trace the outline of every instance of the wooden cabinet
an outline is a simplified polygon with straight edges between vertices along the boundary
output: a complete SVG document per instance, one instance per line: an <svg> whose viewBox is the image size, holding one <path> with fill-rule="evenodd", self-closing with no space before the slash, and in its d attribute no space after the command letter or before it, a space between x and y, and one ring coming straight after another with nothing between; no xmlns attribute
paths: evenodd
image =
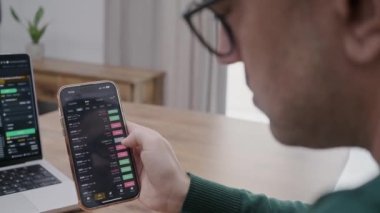
<svg viewBox="0 0 380 213"><path fill-rule="evenodd" d="M81 83L90 81L107 80L113 81L118 85L120 93L121 99L125 101L137 103L156 104L160 105L163 104L163 88L164 72L151 70L146 70L112 66L79 62L69 61L54 59L45 59L43 60L33 62L34 74L36 85L37 99L44 102L53 103L57 102L56 96L60 87L69 84Z"/></svg>

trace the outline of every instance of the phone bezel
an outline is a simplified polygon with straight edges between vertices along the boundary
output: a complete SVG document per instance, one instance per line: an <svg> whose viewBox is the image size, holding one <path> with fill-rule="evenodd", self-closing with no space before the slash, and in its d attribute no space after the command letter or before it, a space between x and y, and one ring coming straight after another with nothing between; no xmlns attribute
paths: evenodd
<svg viewBox="0 0 380 213"><path fill-rule="evenodd" d="M63 103L61 99L61 93L65 90L70 88L86 86L107 83L111 83L115 88L119 106L120 106L123 122L127 121L126 120L124 114L123 106L120 100L119 90L116 84L112 81L106 80L101 81L87 82L85 83L73 84L62 86L59 90L57 94L59 114L60 114L60 121L63 129L66 146L70 161L70 165L74 180L78 199L80 208L88 211L106 207L109 206L134 200L138 198L141 190L139 176L136 166L133 151L134 150L130 149L131 158L131 164L135 172L136 182L138 193L134 197L104 204L94 207L87 207L82 200L79 187L79 182L77 178L76 172L72 155L72 152L69 139L63 112ZM126 124L124 123L125 131L128 135L129 132Z"/></svg>

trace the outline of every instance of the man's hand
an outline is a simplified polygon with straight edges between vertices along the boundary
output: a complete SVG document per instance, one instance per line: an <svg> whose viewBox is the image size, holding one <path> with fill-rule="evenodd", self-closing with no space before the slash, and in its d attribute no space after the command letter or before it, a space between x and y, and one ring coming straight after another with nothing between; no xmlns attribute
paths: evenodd
<svg viewBox="0 0 380 213"><path fill-rule="evenodd" d="M188 192L190 184L190 179L186 173L181 167L168 141L155 131L145 127L140 126L136 124L128 122L127 125L129 132L129 136L123 140L123 144L132 149L135 157L137 172L138 170L141 186L140 201L149 208L156 211L167 212L180 212L184 201Z"/></svg>

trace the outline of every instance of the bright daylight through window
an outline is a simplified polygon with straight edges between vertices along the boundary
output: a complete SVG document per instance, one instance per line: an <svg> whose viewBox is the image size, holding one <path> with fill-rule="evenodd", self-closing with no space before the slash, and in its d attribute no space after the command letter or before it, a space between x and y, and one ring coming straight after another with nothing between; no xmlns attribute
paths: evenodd
<svg viewBox="0 0 380 213"><path fill-rule="evenodd" d="M236 63L228 67L227 81L226 114L229 117L237 118L242 119L261 122L268 123L268 118L253 104L252 99L252 93L246 84L244 66L242 63Z"/></svg>

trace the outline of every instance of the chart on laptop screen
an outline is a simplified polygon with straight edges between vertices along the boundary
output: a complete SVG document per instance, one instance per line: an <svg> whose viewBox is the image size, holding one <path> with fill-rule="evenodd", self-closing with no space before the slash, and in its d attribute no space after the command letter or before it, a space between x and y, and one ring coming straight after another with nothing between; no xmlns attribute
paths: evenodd
<svg viewBox="0 0 380 213"><path fill-rule="evenodd" d="M7 159L12 159L36 155L40 152L36 134L36 125L33 104L33 94L31 90L32 86L30 76L17 76L19 77L4 78L0 79L0 128L2 133L0 137L0 160Z"/></svg>

